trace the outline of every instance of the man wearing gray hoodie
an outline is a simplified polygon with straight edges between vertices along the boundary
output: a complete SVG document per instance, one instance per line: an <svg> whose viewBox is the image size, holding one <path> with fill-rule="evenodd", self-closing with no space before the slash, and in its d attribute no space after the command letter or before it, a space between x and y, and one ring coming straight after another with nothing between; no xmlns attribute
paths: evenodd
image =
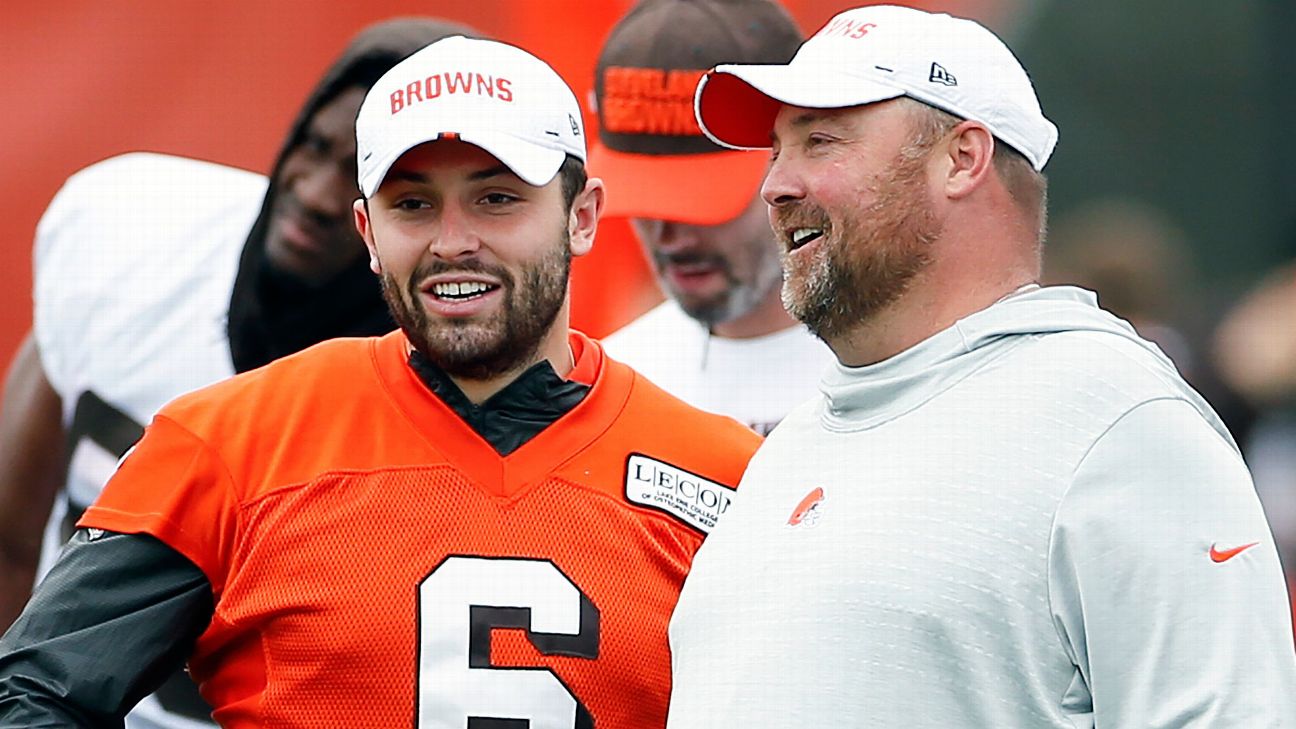
<svg viewBox="0 0 1296 729"><path fill-rule="evenodd" d="M842 12L808 41L788 65L720 65L701 80L695 104L702 129L732 148L772 147L772 162L762 192L783 251L785 305L831 347L839 362L823 377L822 396L791 412L752 460L732 507L698 554L672 620L673 685L670 728L775 726L1087 728L1275 727L1296 725L1296 657L1281 567L1247 469L1222 422L1162 353L1080 288L1038 287L1045 209L1044 167L1057 139L1056 127L1043 116L1029 78L1003 42L975 22L898 7L876 6Z"/></svg>

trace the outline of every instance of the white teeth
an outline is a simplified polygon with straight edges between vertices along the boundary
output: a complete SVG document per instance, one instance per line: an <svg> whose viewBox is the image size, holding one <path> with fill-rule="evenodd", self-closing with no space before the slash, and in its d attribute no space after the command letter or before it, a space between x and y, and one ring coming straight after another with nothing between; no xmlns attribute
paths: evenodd
<svg viewBox="0 0 1296 729"><path fill-rule="evenodd" d="M450 282L434 284L432 288L434 294L441 297L468 297L477 295L485 292L491 288L489 285L479 282Z"/></svg>
<svg viewBox="0 0 1296 729"><path fill-rule="evenodd" d="M823 234L823 229L819 228L798 228L792 232L791 238L793 245L798 247Z"/></svg>

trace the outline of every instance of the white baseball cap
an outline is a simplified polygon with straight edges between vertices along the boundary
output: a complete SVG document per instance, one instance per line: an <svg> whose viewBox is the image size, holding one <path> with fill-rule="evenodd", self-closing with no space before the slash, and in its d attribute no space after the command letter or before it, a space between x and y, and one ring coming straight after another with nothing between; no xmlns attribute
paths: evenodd
<svg viewBox="0 0 1296 729"><path fill-rule="evenodd" d="M528 184L542 187L553 179L568 154L586 161L585 135L580 107L572 90L547 63L516 47L501 42L452 36L424 47L386 72L367 93L356 119L358 185L366 199L376 192L392 165L407 151L428 141L456 138L475 145L490 153Z"/></svg>
<svg viewBox="0 0 1296 729"><path fill-rule="evenodd" d="M719 64L700 81L695 98L695 110L701 129L718 144L737 149L768 148L775 117L782 104L810 108L843 108L907 96L962 118L983 123L995 137L1024 155L1038 171L1044 167L1057 142L1057 127L1044 116L1027 73L1006 45L990 31L974 21L897 6L869 6L841 12L803 44L790 63L777 65Z"/></svg>

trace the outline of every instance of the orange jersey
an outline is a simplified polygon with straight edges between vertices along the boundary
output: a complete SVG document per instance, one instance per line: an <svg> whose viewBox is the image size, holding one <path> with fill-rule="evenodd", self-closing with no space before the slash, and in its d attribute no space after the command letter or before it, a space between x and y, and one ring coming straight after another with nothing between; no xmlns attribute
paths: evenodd
<svg viewBox="0 0 1296 729"><path fill-rule="evenodd" d="M215 614L191 656L190 669L222 725L230 727L467 727L470 719L529 720L531 727L663 728L670 686L667 624L689 565L706 532L723 510L760 438L734 421L692 409L602 353L598 344L576 333L570 339L578 362L570 378L593 385L585 400L511 454L502 457L420 381L407 363L407 339L397 332L379 339L336 340L184 397L163 409L79 524L120 532L151 534L185 555L207 574L216 597Z"/></svg>

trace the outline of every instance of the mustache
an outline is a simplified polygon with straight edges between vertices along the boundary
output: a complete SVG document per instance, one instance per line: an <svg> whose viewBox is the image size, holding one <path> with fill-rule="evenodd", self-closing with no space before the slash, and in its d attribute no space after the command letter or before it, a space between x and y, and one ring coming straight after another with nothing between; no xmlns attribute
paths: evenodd
<svg viewBox="0 0 1296 729"><path fill-rule="evenodd" d="M422 262L414 270L409 280L411 287L416 290L422 286L422 282L433 276L450 273L476 273L488 275L499 280L504 288L512 288L515 282L512 273L502 266L489 264L475 258L468 258L452 262L438 259Z"/></svg>
<svg viewBox="0 0 1296 729"><path fill-rule="evenodd" d="M701 264L727 269L728 263L726 259L720 255L697 252L685 252L669 254L654 251L653 256L659 268L663 268L668 265L674 265L679 266Z"/></svg>
<svg viewBox="0 0 1296 729"><path fill-rule="evenodd" d="M820 228L827 230L831 225L830 217L822 207L810 202L799 202L774 208L771 221L774 232L780 236L786 231L798 228Z"/></svg>

